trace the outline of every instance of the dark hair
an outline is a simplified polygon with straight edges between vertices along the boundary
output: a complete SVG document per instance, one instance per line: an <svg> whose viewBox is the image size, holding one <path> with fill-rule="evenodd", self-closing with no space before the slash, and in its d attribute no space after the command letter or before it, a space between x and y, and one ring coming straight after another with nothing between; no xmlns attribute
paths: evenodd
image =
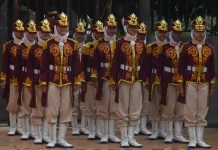
<svg viewBox="0 0 218 150"><path fill-rule="evenodd" d="M49 6L47 9L46 15L47 14L52 11L57 11L59 13L58 9L54 6Z"/></svg>

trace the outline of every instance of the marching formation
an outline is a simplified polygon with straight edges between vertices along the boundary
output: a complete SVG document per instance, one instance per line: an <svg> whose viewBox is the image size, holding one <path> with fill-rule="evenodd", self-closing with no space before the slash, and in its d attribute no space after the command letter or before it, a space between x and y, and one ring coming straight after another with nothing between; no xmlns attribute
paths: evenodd
<svg viewBox="0 0 218 150"><path fill-rule="evenodd" d="M13 24L12 40L3 45L3 58L1 76L1 87L4 88L3 97L8 103L6 108L9 113L10 123L9 137L20 133L22 140L35 139L33 144L47 143L47 148L53 148L58 145L67 148L74 147L66 141L66 132L70 123L72 127L72 135L77 136L81 134L87 135L88 140L99 139L102 144L110 142L119 143L122 148L135 147L140 148L144 146L137 142L135 136L139 134L148 135L148 139L153 140L163 138L165 143L171 143L175 141L188 144L189 148L201 147L210 148L211 146L205 143L203 138L204 128L207 124L206 117L208 110L209 97L214 94L215 74L215 63L214 48L206 42L206 27L204 19L199 16L193 21L191 33L192 40L186 43L181 43L183 28L181 22L177 20L168 25L164 19L156 23L155 34L155 41L151 44L146 43L147 32L145 23L139 21L136 15L132 14L123 20L124 37L119 39L116 36L118 24L114 15L109 15L104 23L97 21L91 29L93 41L86 43L87 33L84 23L79 22L74 32L73 39L69 38L69 22L67 14L60 13L52 26L46 18L36 25L32 20L25 27L22 21L18 20ZM182 134L183 124L188 130L189 140L185 139ZM152 124L152 132L147 129L148 116ZM115 129L120 129L121 137L117 137ZM56 135L57 125L60 133ZM170 42L166 41L169 35Z"/></svg>

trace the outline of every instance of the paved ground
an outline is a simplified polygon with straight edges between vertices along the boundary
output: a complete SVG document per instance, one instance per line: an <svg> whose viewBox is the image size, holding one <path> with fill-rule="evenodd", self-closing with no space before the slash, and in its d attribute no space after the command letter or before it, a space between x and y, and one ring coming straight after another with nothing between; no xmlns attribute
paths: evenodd
<svg viewBox="0 0 218 150"><path fill-rule="evenodd" d="M11 137L7 136L7 134L8 128L4 127L0 127L0 150L45 150L46 144L38 145L33 144L33 140L25 141L20 141L20 136L15 136ZM87 136L80 136L74 137L76 136L71 136L71 130L69 129L67 133L67 141L70 143L74 145L74 150L119 150L120 148L119 144L111 144L113 143L105 144L99 144L99 140L91 141L86 140ZM167 144L167 145L163 143L163 140L159 140L153 141L148 140L148 137L144 136L137 136L137 138L138 142L142 143L144 147L139 150L187 150L187 145L185 144L177 144L179 143ZM212 149L214 150L218 150L218 130L214 129L206 129L205 136L205 141L207 141L207 143L212 145ZM184 130L184 134L186 138L187 137L187 133L185 128ZM54 148L57 149L64 149L62 148ZM202 150L199 148L195 149L198 150ZM131 148L127 149L125 150L131 150ZM119 137L119 132L117 132L117 133ZM137 149L132 149L135 150Z"/></svg>

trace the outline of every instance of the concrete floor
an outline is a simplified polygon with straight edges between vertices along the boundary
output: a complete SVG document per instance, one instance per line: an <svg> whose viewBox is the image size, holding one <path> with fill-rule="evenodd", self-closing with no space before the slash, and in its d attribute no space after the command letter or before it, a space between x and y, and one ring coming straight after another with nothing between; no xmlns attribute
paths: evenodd
<svg viewBox="0 0 218 150"><path fill-rule="evenodd" d="M45 144L37 145L33 144L33 140L24 141L20 141L20 136L7 136L8 128L9 127L0 127L0 150L43 150L47 149ZM69 143L74 145L74 149L77 150L116 150L120 149L120 148L119 144L115 144L111 143L107 144L99 144L99 140L89 141L87 140L87 136L71 136L71 130L69 129L67 133L67 140ZM146 136L141 135L136 137L139 143L142 143L144 147L140 149L143 150L187 150L187 144L180 144L176 143L170 144L165 144L164 145L163 140L150 141ZM206 129L205 136L205 138L204 138L207 143L212 145L212 149L214 150L218 150L218 130L214 129ZM184 136L187 137L187 132L185 128L184 131ZM130 150L133 148L129 148L125 150ZM196 148L196 150L201 150L200 148ZM119 130L117 133L118 137L119 135ZM62 148L54 148L57 149L64 149ZM138 149L134 149L132 150L136 150Z"/></svg>

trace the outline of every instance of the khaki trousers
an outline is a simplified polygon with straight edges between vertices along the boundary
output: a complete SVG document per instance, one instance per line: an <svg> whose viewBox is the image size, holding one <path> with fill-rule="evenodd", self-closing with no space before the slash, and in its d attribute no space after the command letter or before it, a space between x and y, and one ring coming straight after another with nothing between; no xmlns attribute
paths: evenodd
<svg viewBox="0 0 218 150"><path fill-rule="evenodd" d="M36 108L32 108L31 119L31 124L34 126L41 125L44 119L45 121L46 117L45 109L46 108L42 107L41 99L42 93L41 88L40 86L36 86L35 89L32 90L35 90L36 96Z"/></svg>
<svg viewBox="0 0 218 150"><path fill-rule="evenodd" d="M31 113L31 109L29 105L30 103L31 98L31 94L28 89L28 87L27 87L24 85L23 84L21 103L21 107L20 105L21 112L21 116L20 116L21 118L30 117Z"/></svg>
<svg viewBox="0 0 218 150"><path fill-rule="evenodd" d="M186 127L195 126L207 126L207 122L205 119L206 116L208 111L208 107L209 93L209 85L207 84L203 84L187 83L186 88L186 103L184 106L184 111L185 125Z"/></svg>
<svg viewBox="0 0 218 150"><path fill-rule="evenodd" d="M119 118L118 122L118 126L121 127L126 127L130 126L133 127L139 124L140 122L140 115L142 108L142 86L141 82L135 82L132 84L124 82L121 82L119 86L119 98L118 109L117 113Z"/></svg>
<svg viewBox="0 0 218 150"><path fill-rule="evenodd" d="M161 103L160 105L161 94L158 90L158 86L160 85L154 85L153 90L152 97L150 103L150 112L149 114L150 120L154 121L158 121L163 120L162 115L163 109Z"/></svg>
<svg viewBox="0 0 218 150"><path fill-rule="evenodd" d="M9 113L17 113L19 109L17 102L18 100L18 93L16 89L16 86L11 82L10 82L9 101L7 106L6 109Z"/></svg>
<svg viewBox="0 0 218 150"><path fill-rule="evenodd" d="M102 95L102 99L100 100L96 100L97 116L99 119L108 120L106 119L112 120L116 120L117 118L116 112L117 108L117 103L115 101L115 93L112 89L111 86L108 81L104 80L103 83Z"/></svg>
<svg viewBox="0 0 218 150"><path fill-rule="evenodd" d="M142 107L141 116L146 116L149 112L149 100L148 102L149 96L149 92L146 87L143 87L143 91L144 95L142 103Z"/></svg>
<svg viewBox="0 0 218 150"><path fill-rule="evenodd" d="M48 100L46 110L46 114L47 120L49 124L57 123L57 120L59 112L60 112L60 117L59 122L62 123L66 123L71 121L72 115L72 106L71 89L71 85L67 85L62 87L59 87L53 84L49 84L48 87Z"/></svg>
<svg viewBox="0 0 218 150"><path fill-rule="evenodd" d="M91 117L97 118L96 117L96 102L95 98L97 90L96 89L93 85L94 84L87 83L87 92L85 97L86 111L86 116Z"/></svg>
<svg viewBox="0 0 218 150"><path fill-rule="evenodd" d="M80 110L81 114L85 114L85 103L81 101L81 87L79 87L79 89L75 92L74 93L74 101L72 111L72 115L76 117L78 116L79 109Z"/></svg>
<svg viewBox="0 0 218 150"><path fill-rule="evenodd" d="M178 95L179 95L179 91L177 90L177 86L175 85L169 84L167 90L167 99L166 97L167 104L165 105L163 105L163 117L165 121L183 121L184 119L184 104L181 103L177 101Z"/></svg>

